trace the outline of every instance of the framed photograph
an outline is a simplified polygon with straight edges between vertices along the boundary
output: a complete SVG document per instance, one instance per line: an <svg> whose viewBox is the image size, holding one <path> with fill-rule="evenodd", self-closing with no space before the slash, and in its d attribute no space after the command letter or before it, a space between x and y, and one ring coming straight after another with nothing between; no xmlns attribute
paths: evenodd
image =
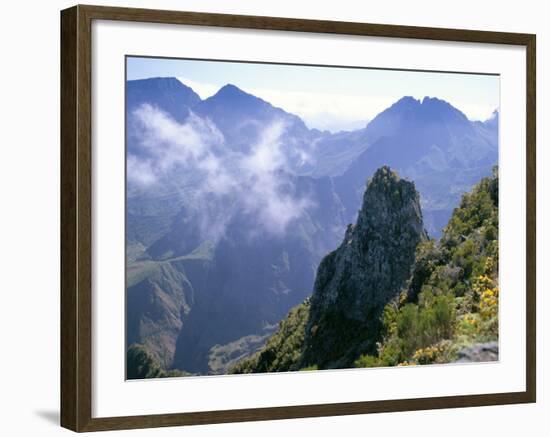
<svg viewBox="0 0 550 437"><path fill-rule="evenodd" d="M61 425L73 431L90 431L536 402L535 301L535 35L481 31L88 6L77 6L61 13Z"/></svg>

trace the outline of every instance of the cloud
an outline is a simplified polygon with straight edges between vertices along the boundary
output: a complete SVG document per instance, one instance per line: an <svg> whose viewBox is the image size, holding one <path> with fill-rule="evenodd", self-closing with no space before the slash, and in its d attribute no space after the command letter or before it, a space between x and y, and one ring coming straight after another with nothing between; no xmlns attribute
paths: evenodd
<svg viewBox="0 0 550 437"><path fill-rule="evenodd" d="M142 160L133 155L128 155L126 162L127 172L127 176L128 182L136 184L142 186L147 186L153 184L156 180L156 176L154 171L149 160Z"/></svg>
<svg viewBox="0 0 550 437"><path fill-rule="evenodd" d="M223 136L212 123L191 113L186 122L181 124L172 119L169 115L148 104L143 104L133 112L133 135L139 138L139 146L142 152L149 156L149 165L153 166L155 172L165 172L170 170L176 165L195 161L204 157L214 144L223 143Z"/></svg>
<svg viewBox="0 0 550 437"><path fill-rule="evenodd" d="M285 173L288 168L287 158L282 151L280 140L285 130L285 123L276 121L263 131L260 140L253 148L250 154L242 159L239 166L240 174L244 175L246 191L243 192L243 200L247 210L255 212L266 229L273 234L283 234L290 223L301 216L312 203L308 198L293 197L292 188L288 186L292 183Z"/></svg>
<svg viewBox="0 0 550 437"><path fill-rule="evenodd" d="M272 235L283 235L291 223L307 211L314 204L307 197L297 196L287 156L280 142L287 126L281 121L276 121L262 130L258 141L252 144L248 152L237 152L226 146L224 137L213 123L192 113L184 123L179 123L164 112L153 106L144 103L131 114L132 137L134 142L127 156L127 172L128 182L152 190L158 189L157 183L177 182L186 184L186 198L193 207L194 220L200 224L201 232L210 239L222 238L228 224L235 215L244 214L254 220L257 228L249 230L252 236L259 229Z"/></svg>

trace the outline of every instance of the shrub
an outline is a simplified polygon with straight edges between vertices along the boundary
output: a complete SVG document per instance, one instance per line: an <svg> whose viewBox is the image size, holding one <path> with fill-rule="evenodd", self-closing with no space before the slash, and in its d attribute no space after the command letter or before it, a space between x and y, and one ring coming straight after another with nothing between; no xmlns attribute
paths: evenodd
<svg viewBox="0 0 550 437"><path fill-rule="evenodd" d="M139 379L160 377L163 373L160 366L143 345L135 344L129 347L127 351L127 379Z"/></svg>
<svg viewBox="0 0 550 437"><path fill-rule="evenodd" d="M189 374L176 369L168 370L164 370L151 354L149 352L145 346L140 344L132 344L127 351L127 379L134 379L159 378L185 376Z"/></svg>
<svg viewBox="0 0 550 437"><path fill-rule="evenodd" d="M378 357L371 355L361 355L354 363L354 367L359 368L366 368L379 367L383 366L383 365Z"/></svg>
<svg viewBox="0 0 550 437"><path fill-rule="evenodd" d="M420 365L448 362L451 351L451 342L447 340L443 340L437 344L416 350L412 357L412 361Z"/></svg>
<svg viewBox="0 0 550 437"><path fill-rule="evenodd" d="M469 193L464 195L459 207L455 209L440 241L429 241L418 245L416 259L409 284L405 287L406 299L401 295L386 305L382 316L383 340L378 347L378 357L360 356L356 363L363 365L404 365L449 362L456 358L457 348L475 342L495 340L498 335L498 177L495 171L493 177L484 179Z"/></svg>
<svg viewBox="0 0 550 437"><path fill-rule="evenodd" d="M318 366L316 365L309 365L311 366L304 367L298 370L303 371L309 371L318 370Z"/></svg>

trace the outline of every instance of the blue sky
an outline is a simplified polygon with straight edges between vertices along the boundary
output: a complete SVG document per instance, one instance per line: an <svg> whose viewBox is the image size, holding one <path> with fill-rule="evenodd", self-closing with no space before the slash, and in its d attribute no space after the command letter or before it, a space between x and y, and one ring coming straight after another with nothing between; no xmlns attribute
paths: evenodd
<svg viewBox="0 0 550 437"><path fill-rule="evenodd" d="M333 131L362 127L380 112L405 95L420 99L426 96L444 99L462 111L472 120L483 120L489 118L493 111L499 107L499 77L490 75L451 73L444 73L346 68L244 63L194 60L127 57L127 80L155 77L176 77L196 91L203 99L212 95L225 84L230 83L275 105L300 116L308 126Z"/></svg>

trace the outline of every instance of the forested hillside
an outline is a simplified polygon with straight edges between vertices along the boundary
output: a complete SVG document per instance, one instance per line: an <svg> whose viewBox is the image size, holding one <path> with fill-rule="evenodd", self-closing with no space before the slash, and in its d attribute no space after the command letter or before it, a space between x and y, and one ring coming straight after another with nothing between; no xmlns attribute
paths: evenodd
<svg viewBox="0 0 550 437"><path fill-rule="evenodd" d="M401 180L386 167L377 172L368 186L357 224L349 229L341 246L322 260L318 269L315 290L311 298L293 309L263 349L232 367L232 373L245 373L353 367L370 367L446 363L455 361L462 357L461 351L469 347L489 344L492 354L483 355L485 360L498 358L498 177L496 168L492 176L481 180L471 191L463 196L459 206L454 211L439 240L427 239L421 230L421 216L406 214L417 206L417 195L412 184ZM368 229L362 223L368 216L376 217ZM386 211L372 210L374 205ZM412 246L412 260L407 261ZM369 202L374 195L377 202Z"/></svg>

